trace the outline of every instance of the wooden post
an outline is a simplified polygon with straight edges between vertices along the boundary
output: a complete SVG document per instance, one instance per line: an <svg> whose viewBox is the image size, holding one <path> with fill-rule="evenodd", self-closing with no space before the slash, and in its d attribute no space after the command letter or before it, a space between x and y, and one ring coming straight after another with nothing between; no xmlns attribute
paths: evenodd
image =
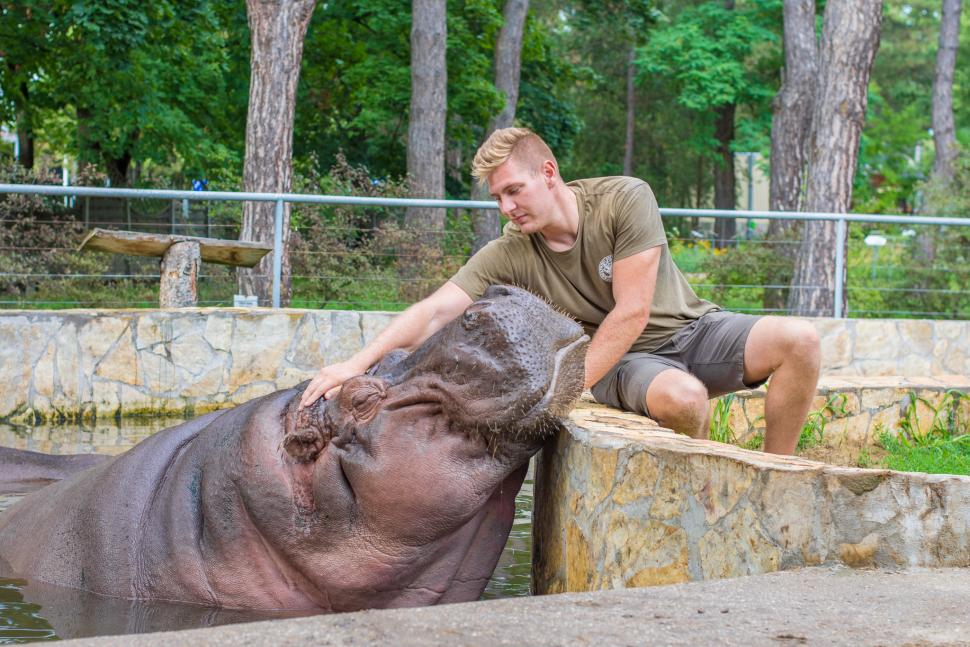
<svg viewBox="0 0 970 647"><path fill-rule="evenodd" d="M201 261L200 246L199 242L193 241L173 243L165 252L160 263L161 275L161 281L159 299L160 308L173 308L192 307L196 306L198 300L197 291L197 283Z"/></svg>

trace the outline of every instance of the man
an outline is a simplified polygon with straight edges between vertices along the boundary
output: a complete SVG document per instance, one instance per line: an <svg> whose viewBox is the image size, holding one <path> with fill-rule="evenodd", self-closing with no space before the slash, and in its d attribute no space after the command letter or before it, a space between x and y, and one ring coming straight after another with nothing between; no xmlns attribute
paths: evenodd
<svg viewBox="0 0 970 647"><path fill-rule="evenodd" d="M510 220L501 238L488 244L436 293L405 311L365 348L347 362L322 368L306 390L300 406L307 406L321 396L332 397L344 381L363 372L394 348L414 349L476 301L490 284L513 283L539 294L579 320L593 338L587 355L585 385L598 401L649 416L662 425L695 438L708 438L710 423L709 398L762 384L774 375L765 403L765 452L792 454L813 398L820 365L819 337L813 326L802 320L728 313L696 296L672 261L655 198L646 182L630 177L600 178L563 183L553 154L539 136L524 128L509 128L495 132L479 149L473 162L473 175L488 186L502 213Z"/></svg>

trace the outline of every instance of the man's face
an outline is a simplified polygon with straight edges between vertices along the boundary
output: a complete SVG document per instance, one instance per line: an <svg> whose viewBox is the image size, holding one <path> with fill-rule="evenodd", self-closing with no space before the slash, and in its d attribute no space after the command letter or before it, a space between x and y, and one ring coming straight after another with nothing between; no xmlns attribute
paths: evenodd
<svg viewBox="0 0 970 647"><path fill-rule="evenodd" d="M545 162L539 174L534 174L528 169L521 166L513 157L492 171L488 178L490 195L497 200L502 214L515 223L525 234L532 234L546 227L551 221L554 209L553 188L556 175L555 166L550 162Z"/></svg>

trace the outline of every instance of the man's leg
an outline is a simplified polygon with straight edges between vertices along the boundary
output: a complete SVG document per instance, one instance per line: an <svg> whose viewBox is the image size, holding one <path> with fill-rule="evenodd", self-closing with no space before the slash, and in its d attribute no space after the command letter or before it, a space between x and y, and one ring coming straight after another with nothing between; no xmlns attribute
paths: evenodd
<svg viewBox="0 0 970 647"><path fill-rule="evenodd" d="M650 383L647 389L646 400L647 409L651 418L663 426L696 439L709 439L710 433L711 411L708 402L708 392L703 383L695 377L682 370L671 368L659 373Z"/></svg>
<svg viewBox="0 0 970 647"><path fill-rule="evenodd" d="M781 317L762 317L751 327L744 348L744 382L749 385L764 380L770 375L771 380L765 403L765 415L766 425L764 451L779 454L793 454L815 393L820 370L820 342L816 328L806 321Z"/></svg>

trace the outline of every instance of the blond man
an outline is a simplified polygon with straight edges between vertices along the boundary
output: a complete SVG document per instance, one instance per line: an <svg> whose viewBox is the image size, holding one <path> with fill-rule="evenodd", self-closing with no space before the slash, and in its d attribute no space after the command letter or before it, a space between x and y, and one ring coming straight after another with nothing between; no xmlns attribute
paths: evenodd
<svg viewBox="0 0 970 647"><path fill-rule="evenodd" d="M307 387L300 406L333 396L344 381L362 373L396 347L412 350L478 300L489 285L510 283L525 287L562 308L581 322L593 339L587 356L585 386L601 402L648 416L665 426L695 438L707 438L710 424L709 398L772 381L765 404L766 425L764 451L788 455L794 451L815 390L820 364L819 338L812 324L801 320L730 313L696 296L671 259L656 200L647 183L631 177L595 178L564 183L554 155L541 138L525 128L509 128L495 132L479 149L473 162L473 175L488 188L508 222L501 238L489 243L437 292L403 312L381 334L350 360L323 368Z"/></svg>

